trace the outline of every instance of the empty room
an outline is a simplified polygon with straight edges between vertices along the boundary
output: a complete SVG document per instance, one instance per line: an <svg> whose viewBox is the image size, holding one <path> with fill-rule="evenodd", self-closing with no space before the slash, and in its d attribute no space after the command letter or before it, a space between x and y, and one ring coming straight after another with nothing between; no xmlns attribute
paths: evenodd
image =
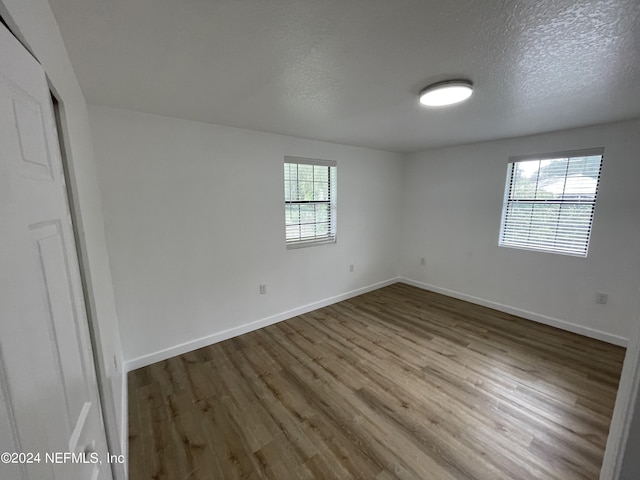
<svg viewBox="0 0 640 480"><path fill-rule="evenodd" d="M0 301L0 479L178 480L196 479L637 480L640 476L640 105L640 5L637 0L397 0L0 0L2 286Z"/></svg>

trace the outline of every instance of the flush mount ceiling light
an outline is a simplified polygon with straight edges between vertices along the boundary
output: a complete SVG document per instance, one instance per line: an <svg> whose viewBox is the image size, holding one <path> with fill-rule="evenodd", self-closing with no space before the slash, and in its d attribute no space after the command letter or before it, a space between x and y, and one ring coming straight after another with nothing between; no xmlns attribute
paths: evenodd
<svg viewBox="0 0 640 480"><path fill-rule="evenodd" d="M473 92L473 84L467 80L450 80L433 84L423 89L419 95L420 102L424 105L429 106L445 106L461 102L469 98Z"/></svg>

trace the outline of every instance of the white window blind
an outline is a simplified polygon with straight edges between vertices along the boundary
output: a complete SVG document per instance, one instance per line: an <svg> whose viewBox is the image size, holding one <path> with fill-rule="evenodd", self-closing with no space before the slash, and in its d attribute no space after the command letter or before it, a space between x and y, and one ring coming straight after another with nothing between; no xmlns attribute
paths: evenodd
<svg viewBox="0 0 640 480"><path fill-rule="evenodd" d="M499 242L501 246L513 247L579 256L587 255L600 176L603 154L603 148L573 152L566 152L535 157L512 157L508 167L501 229Z"/></svg>
<svg viewBox="0 0 640 480"><path fill-rule="evenodd" d="M293 157L285 157L284 170L285 212L285 232L287 248L295 248L336 241L336 233L337 163L333 161Z"/></svg>

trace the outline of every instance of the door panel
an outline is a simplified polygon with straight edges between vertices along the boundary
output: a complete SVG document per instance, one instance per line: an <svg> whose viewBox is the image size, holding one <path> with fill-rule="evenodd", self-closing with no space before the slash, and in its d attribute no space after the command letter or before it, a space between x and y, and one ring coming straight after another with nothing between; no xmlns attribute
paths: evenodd
<svg viewBox="0 0 640 480"><path fill-rule="evenodd" d="M2 451L40 454L40 462L24 465L0 464L0 478L17 478L45 480L111 479L111 471L106 459L107 452L76 252L49 90L42 68L5 28L0 25L0 245L0 420ZM100 463L92 463L94 457L88 457L86 462L45 456L66 453L97 452Z"/></svg>
<svg viewBox="0 0 640 480"><path fill-rule="evenodd" d="M53 180L51 165L44 133L44 121L41 108L34 99L30 98L24 91L17 89L17 94L13 99L13 104L14 118L17 131L21 156L26 165L23 165L24 175L29 177Z"/></svg>
<svg viewBox="0 0 640 480"><path fill-rule="evenodd" d="M63 391L69 425L73 429L71 420L78 417L83 406L83 399L88 398L83 358L79 349L80 341L76 327L76 317L73 306L74 301L68 263L65 254L60 221L41 223L30 227L34 242L37 247L41 270L40 274L45 291L49 311L47 312L50 337L53 339L52 346L53 350L52 355L55 360L56 380L59 384L64 386Z"/></svg>

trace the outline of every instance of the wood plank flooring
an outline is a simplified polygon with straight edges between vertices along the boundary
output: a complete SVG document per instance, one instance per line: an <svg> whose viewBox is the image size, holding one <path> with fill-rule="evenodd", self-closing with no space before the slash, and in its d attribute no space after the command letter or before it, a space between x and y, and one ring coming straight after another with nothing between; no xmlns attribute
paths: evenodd
<svg viewBox="0 0 640 480"><path fill-rule="evenodd" d="M130 480L155 479L376 479L454 480L598 479L625 349L399 283L130 373L129 378Z"/></svg>

